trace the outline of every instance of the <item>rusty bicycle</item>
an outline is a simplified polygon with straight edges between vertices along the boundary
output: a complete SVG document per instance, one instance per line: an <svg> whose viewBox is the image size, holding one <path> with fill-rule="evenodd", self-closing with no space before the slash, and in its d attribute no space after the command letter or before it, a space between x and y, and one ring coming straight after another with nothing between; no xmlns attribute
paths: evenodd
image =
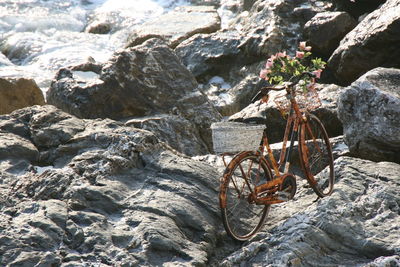
<svg viewBox="0 0 400 267"><path fill-rule="evenodd" d="M302 171L310 186L319 197L324 197L332 194L334 183L334 170L332 150L329 138L324 126L320 120L309 112L321 105L318 97L306 95L297 92L296 85L300 79L295 81L290 81L280 86L270 87L263 87L253 99L252 103L262 97L266 102L271 90L279 91L283 90L287 91L278 101L286 102L278 104L286 111L286 127L279 158L275 158L267 137L267 129L261 128L262 133L261 142L258 138L257 149L240 152L234 155L230 162L225 164L226 168L220 182L219 203L224 227L229 236L236 240L243 241L247 240L253 236L260 230L267 218L271 205L284 202L293 198L296 192L296 175L289 171L293 147L297 144ZM311 73L303 73L302 75L314 75ZM291 143L287 149L287 142ZM319 95L315 90L314 94Z"/></svg>

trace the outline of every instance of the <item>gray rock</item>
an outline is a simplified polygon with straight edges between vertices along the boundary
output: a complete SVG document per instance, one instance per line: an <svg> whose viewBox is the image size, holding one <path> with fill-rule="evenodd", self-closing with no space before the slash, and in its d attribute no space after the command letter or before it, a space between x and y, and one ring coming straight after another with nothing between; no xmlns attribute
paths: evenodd
<svg viewBox="0 0 400 267"><path fill-rule="evenodd" d="M399 0L387 0L381 7L364 18L351 32L347 34L341 42L339 47L333 53L328 62L328 66L334 73L339 83L347 85L354 81L363 74L372 69L378 67L400 67L400 53L398 48L398 44L400 40L400 27L398 26L400 22L400 5Z"/></svg>
<svg viewBox="0 0 400 267"><path fill-rule="evenodd" d="M242 38L237 31L222 31L210 34L197 34L179 44L174 50L181 59L183 64L192 72L195 77L201 77L207 74L218 73L226 71L226 68L240 56L240 51L239 46Z"/></svg>
<svg viewBox="0 0 400 267"><path fill-rule="evenodd" d="M348 13L356 19L362 17L363 15L368 14L375 10L387 0L366 0L356 1L338 0L334 0L332 1L331 1L335 10L343 11Z"/></svg>
<svg viewBox="0 0 400 267"><path fill-rule="evenodd" d="M246 107L250 104L251 100L258 91L262 86L262 83L257 75L251 74L244 78L238 83L232 87L227 83L220 77L216 76L210 80L208 84L204 85L203 86L202 90L207 96L210 101L216 108L222 116L230 116L240 111ZM215 80L220 80L220 82L215 82Z"/></svg>
<svg viewBox="0 0 400 267"><path fill-rule="evenodd" d="M137 118L131 119L126 122L125 125L150 131L160 140L168 144L173 148L187 155L208 154L208 147L199 137L199 133L196 128L193 128L193 124L189 121L180 116L161 114L161 115Z"/></svg>
<svg viewBox="0 0 400 267"><path fill-rule="evenodd" d="M188 3L189 1L192 5L205 6L209 6L209 5L217 7L218 5L219 7L220 1L221 0L189 0Z"/></svg>
<svg viewBox="0 0 400 267"><path fill-rule="evenodd" d="M89 120L76 119L78 125L84 125L84 131L70 131L71 124L59 121L66 114L53 109L47 112L55 115L43 129L45 135L50 134L56 125L60 132L70 132L72 138L66 139L61 138L49 147L46 139L38 139L39 153L51 155L42 164L49 164L47 170L41 172L38 167L17 175L7 172L7 161L0 159L0 256L0 265L52 265L73 266L77 264L95 265L101 262L105 266L130 265L152 266L164 264L192 266L196 265L205 266L216 242L216 232L220 222L215 202L218 185L217 172L209 165L186 157L172 150L159 141L150 132L110 120ZM27 126L30 131L40 123L32 118L45 117L47 107L35 107L19 111L20 118L27 118ZM11 121L16 118L8 117Z"/></svg>
<svg viewBox="0 0 400 267"><path fill-rule="evenodd" d="M39 152L37 148L33 145L31 141L21 137L12 133L6 133L0 132L0 139L2 140L0 144L0 160L9 159L25 159L31 162L37 162L39 158Z"/></svg>
<svg viewBox="0 0 400 267"><path fill-rule="evenodd" d="M4 114L9 113L15 110L29 106L38 105L44 105L45 103L44 97L42 92L36 84L34 80L30 79L21 78L17 79L13 78L0 78L0 114Z"/></svg>
<svg viewBox="0 0 400 267"><path fill-rule="evenodd" d="M48 102L76 116L86 118L102 118L106 117L117 119L132 116L141 116L156 112L168 112L174 107L177 100L196 89L197 83L193 77L180 62L174 53L162 42L157 39L153 39L140 46L119 51L103 66L101 74L88 81L83 80L74 74L74 70L66 69L60 70L47 93Z"/></svg>
<svg viewBox="0 0 400 267"><path fill-rule="evenodd" d="M309 189L301 188L293 200L282 205L273 206L266 226L264 231L222 261L221 266L252 266L256 265L287 266L311 266L334 265L357 266L376 266L381 262L396 264L399 260L400 251L399 230L398 225L400 221L399 212L399 189L400 165L394 163L384 162L379 163L347 157L342 157L335 161L336 184L332 195L314 202L315 194Z"/></svg>
<svg viewBox="0 0 400 267"><path fill-rule="evenodd" d="M304 29L304 34L308 42L308 45L312 46L312 51L325 57L329 57L332 53L338 46L343 37L354 28L357 24L356 20L347 13L345 12L323 12L316 15L309 21L305 24Z"/></svg>
<svg viewBox="0 0 400 267"><path fill-rule="evenodd" d="M152 39L139 46L119 51L114 56L102 69L100 76L94 72L94 78L86 82L75 75L76 68L60 70L56 79L47 93L48 103L55 105L65 111L82 118L105 118L122 119L130 117L139 117L158 114L171 114L179 116L193 124L194 131L198 133L194 142L200 144L205 142L207 148L211 148L211 134L209 127L211 123L220 119L220 115L208 101L207 97L198 90L198 85L194 77L182 64L173 51L158 39ZM203 152L203 148L193 153L199 154ZM175 131L184 131L182 128Z"/></svg>
<svg viewBox="0 0 400 267"><path fill-rule="evenodd" d="M304 25L308 21L318 12L324 11L329 8L329 3L323 3L319 6L310 4L308 1L275 1L270 0L266 1L256 1L249 12L244 14L232 22L231 27L238 29L244 38L240 47L247 57L253 57L255 61L259 61L259 56L269 56L283 50L293 53L296 49L299 41L304 39L302 34Z"/></svg>
<svg viewBox="0 0 400 267"><path fill-rule="evenodd" d="M46 105L40 110L30 118L30 124L31 136L33 143L40 147L50 148L51 147L56 147L61 144L69 141L75 134L84 130L85 126L83 122L75 117L60 110L55 107L50 105Z"/></svg>
<svg viewBox="0 0 400 267"><path fill-rule="evenodd" d="M351 153L360 157L372 160L379 161L384 160L389 161L400 162L400 137L399 133L400 127L400 92L398 86L400 79L400 70L394 69L377 68L368 72L351 85L344 90L340 96L338 103L338 107L339 117L343 123L345 140L349 147Z"/></svg>
<svg viewBox="0 0 400 267"><path fill-rule="evenodd" d="M126 47L130 47L142 44L145 41L152 38L159 38L165 40L171 48L175 48L180 43L184 40L198 33L211 33L220 29L220 19L216 10L216 9L210 6L194 6L190 7L182 7L166 14L160 16L150 21L143 24L133 32L129 36Z"/></svg>

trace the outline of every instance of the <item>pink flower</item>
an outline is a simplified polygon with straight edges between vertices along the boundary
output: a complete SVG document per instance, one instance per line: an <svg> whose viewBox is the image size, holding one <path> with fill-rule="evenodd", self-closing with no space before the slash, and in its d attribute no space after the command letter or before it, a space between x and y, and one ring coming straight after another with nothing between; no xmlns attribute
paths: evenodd
<svg viewBox="0 0 400 267"><path fill-rule="evenodd" d="M318 70L313 71L313 73L316 77L317 78L319 79L321 75L322 69L318 69Z"/></svg>
<svg viewBox="0 0 400 267"><path fill-rule="evenodd" d="M299 45L299 49L302 51L311 51L312 47L310 46L306 46L306 42L304 41L302 42L300 42Z"/></svg>
<svg viewBox="0 0 400 267"><path fill-rule="evenodd" d="M268 78L267 74L269 73L267 69L262 69L260 72L260 78L267 80Z"/></svg>
<svg viewBox="0 0 400 267"><path fill-rule="evenodd" d="M269 59L268 59L266 63L266 68L268 69L272 67L273 65L273 60Z"/></svg>
<svg viewBox="0 0 400 267"><path fill-rule="evenodd" d="M277 58L282 57L286 57L287 55L286 56L286 51L282 52L280 52L276 54L276 57L279 57Z"/></svg>
<svg viewBox="0 0 400 267"><path fill-rule="evenodd" d="M300 59L304 57L305 53L301 51L296 51L296 58Z"/></svg>

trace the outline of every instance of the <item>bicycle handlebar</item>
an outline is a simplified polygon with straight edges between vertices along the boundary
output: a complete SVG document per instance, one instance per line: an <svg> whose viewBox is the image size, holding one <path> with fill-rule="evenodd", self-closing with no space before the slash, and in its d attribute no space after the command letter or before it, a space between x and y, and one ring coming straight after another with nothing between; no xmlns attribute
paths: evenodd
<svg viewBox="0 0 400 267"><path fill-rule="evenodd" d="M253 103L258 100L267 95L268 95L269 91L273 90L274 91L280 91L289 88L291 88L299 82L303 77L307 75L312 78L315 78L316 76L314 73L310 72L303 72L301 75L297 76L293 76L289 81L282 85L276 86L270 86L262 87L258 93L251 99L251 103ZM294 79L293 81L291 80Z"/></svg>

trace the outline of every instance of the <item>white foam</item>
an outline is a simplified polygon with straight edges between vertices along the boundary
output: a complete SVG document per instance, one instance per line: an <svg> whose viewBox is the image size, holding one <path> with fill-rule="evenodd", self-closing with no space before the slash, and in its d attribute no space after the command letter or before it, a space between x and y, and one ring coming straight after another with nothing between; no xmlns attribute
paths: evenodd
<svg viewBox="0 0 400 267"><path fill-rule="evenodd" d="M0 49L11 61L3 57L0 63L0 77L16 77L33 78L44 93L48 90L48 86L59 68L84 63L89 56L93 58L98 62L106 62L116 50L124 46L130 28L180 5L188 5L188 0L133 0L129 1L113 0L72 0L68 1L60 0L9 0L5 3L0 1L0 36L3 41ZM85 33L84 30L91 18L104 15L106 19L111 19L116 30L104 35Z"/></svg>

